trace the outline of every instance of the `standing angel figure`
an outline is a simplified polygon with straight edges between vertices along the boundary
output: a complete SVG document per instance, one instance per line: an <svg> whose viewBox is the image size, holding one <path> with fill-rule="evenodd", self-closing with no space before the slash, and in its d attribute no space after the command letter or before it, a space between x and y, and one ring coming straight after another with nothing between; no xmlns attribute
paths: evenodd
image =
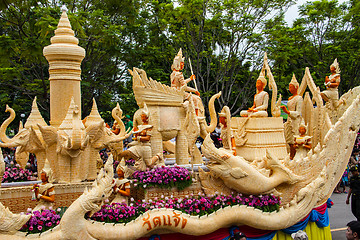
<svg viewBox="0 0 360 240"><path fill-rule="evenodd" d="M289 146L290 157L291 161L295 156L296 150L294 147L295 140L294 139L295 134L297 134L301 121L301 114L303 99L301 95L299 95L299 84L296 79L294 73L290 83L289 84L289 90L292 95L293 96L290 96L288 100L287 107L285 106L281 106L282 110L288 115L287 121L284 126L285 130L285 137L286 141Z"/></svg>
<svg viewBox="0 0 360 240"><path fill-rule="evenodd" d="M333 110L337 109L339 105L343 104L343 100L339 100L338 89L338 87L340 83L340 68L336 58L333 63L330 66L331 75L325 77L325 82L326 90L325 90L321 92L321 96L325 102L328 102Z"/></svg>
<svg viewBox="0 0 360 240"><path fill-rule="evenodd" d="M170 76L171 83L171 87L173 87L179 90L183 87L184 87L186 92L188 92L185 96L185 100L189 100L190 96L192 98L194 103L196 115L198 115L199 110L199 106L203 103L202 102L200 98L200 94L198 90L188 86L187 85L189 82L196 79L195 75L193 74L187 79L185 79L182 72L181 72L184 68L184 59L182 56L182 52L181 47L178 53L174 58L172 66L171 65L172 72ZM195 93L197 95L192 95L191 93Z"/></svg>
<svg viewBox="0 0 360 240"><path fill-rule="evenodd" d="M38 211L44 208L48 209L53 206L53 204L55 200L55 192L53 182L54 181L53 176L53 172L51 168L50 167L49 161L46 159L44 167L41 171L41 179L42 183L40 185L36 184L34 184L32 188L33 194L33 200L37 200L39 202L37 206L32 210L34 211Z"/></svg>
<svg viewBox="0 0 360 240"><path fill-rule="evenodd" d="M299 131L299 135L295 135L293 147L295 148L295 155L293 159L297 161L298 161L306 157L308 151L312 148L311 141L311 136L307 136L305 135L307 130L304 122L302 121L298 130Z"/></svg>
<svg viewBox="0 0 360 240"><path fill-rule="evenodd" d="M121 161L118 165L116 170L118 175L118 179L115 180L115 184L113 188L114 194L115 192L115 197L112 202L113 203L124 203L128 204L128 198L130 195L130 181L126 178L124 178L124 174L125 170L124 166L121 165Z"/></svg>
<svg viewBox="0 0 360 240"><path fill-rule="evenodd" d="M236 155L235 139L234 138L231 128L231 117L230 110L228 106L224 106L222 110L219 114L219 122L221 126L221 130L220 137L222 140L223 148L229 151L232 151L232 154Z"/></svg>

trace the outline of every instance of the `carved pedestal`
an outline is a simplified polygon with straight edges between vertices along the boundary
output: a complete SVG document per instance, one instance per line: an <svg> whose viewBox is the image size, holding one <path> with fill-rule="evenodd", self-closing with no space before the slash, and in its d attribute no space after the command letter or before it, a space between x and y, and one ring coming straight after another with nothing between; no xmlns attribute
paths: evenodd
<svg viewBox="0 0 360 240"><path fill-rule="evenodd" d="M38 202L31 200L31 186L25 186L21 187L0 188L0 200L2 204L10 209L14 213L26 212L28 208L34 208ZM54 209L61 207L67 207L81 195L86 187L91 187L91 182L86 183L68 184L54 184L55 192L55 200Z"/></svg>
<svg viewBox="0 0 360 240"><path fill-rule="evenodd" d="M201 187L201 186L200 182L195 182L197 183L194 183L190 186L181 191L180 191L175 187L170 189L154 188L150 188L145 190L143 189L131 189L131 194L135 201L145 199L145 201L152 200L156 199L155 198L159 199L167 197L169 198L173 195L173 198L182 198L189 197L192 195L196 196L200 193L204 193Z"/></svg>
<svg viewBox="0 0 360 240"><path fill-rule="evenodd" d="M244 138L248 141L242 146L236 146L237 155L242 157L249 161L252 161L256 159L262 159L266 154L266 150L269 150L273 155L279 159L284 159L287 154L285 138L284 133L283 118L279 117L249 118L248 120L244 117L233 117L231 120L231 126L233 130L234 135L236 135L238 131L238 127L243 125L242 123L247 120L244 126L246 134Z"/></svg>

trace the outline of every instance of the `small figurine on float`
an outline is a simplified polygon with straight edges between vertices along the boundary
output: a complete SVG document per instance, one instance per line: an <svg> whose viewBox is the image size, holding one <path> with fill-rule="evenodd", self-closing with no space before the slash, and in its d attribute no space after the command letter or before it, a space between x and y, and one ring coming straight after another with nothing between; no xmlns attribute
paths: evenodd
<svg viewBox="0 0 360 240"><path fill-rule="evenodd" d="M53 172L51 168L50 167L49 161L46 159L44 167L41 172L41 175L40 173L42 183L40 185L36 184L33 185L32 190L32 200L35 200L39 202L37 206L32 210L34 211L38 211L42 209L48 209L53 206L53 204L55 200L55 192L53 182Z"/></svg>
<svg viewBox="0 0 360 240"><path fill-rule="evenodd" d="M326 90L322 91L320 94L324 101L329 103L331 108L333 109L337 109L343 102L343 100L339 100L338 89L338 87L340 83L340 68L336 58L333 63L330 66L331 75L325 77L325 82Z"/></svg>
<svg viewBox="0 0 360 240"><path fill-rule="evenodd" d="M184 59L182 56L182 52L181 47L178 53L174 58L172 66L171 65L172 72L170 76L171 83L171 87L173 87L179 90L183 87L185 87L185 91L190 92L190 93L185 94L185 100L187 100L191 97L193 98L195 109L196 114L198 115L199 108L199 104L202 104L200 97L199 98L200 94L198 90L188 86L187 85L189 82L196 79L195 75L193 73L188 79L184 79L183 73L181 71L183 70L184 66ZM189 94L191 93L191 92L197 94L195 95Z"/></svg>
<svg viewBox="0 0 360 240"><path fill-rule="evenodd" d="M256 82L256 86L257 92L254 97L254 105L247 110L244 110L240 112L240 116L245 117L267 117L268 115L267 110L268 106L269 96L267 92L263 90L266 87L267 81L265 77L262 72L261 72Z"/></svg>
<svg viewBox="0 0 360 240"><path fill-rule="evenodd" d="M118 135L120 132L120 127L117 121L115 120L112 127L111 128L112 133L115 133L113 134Z"/></svg>
<svg viewBox="0 0 360 240"><path fill-rule="evenodd" d="M288 100L287 107L285 106L281 106L282 110L288 115L287 121L284 125L285 137L286 143L289 145L290 159L293 159L296 151L294 147L294 137L297 133L301 122L301 111L302 107L303 99L299 94L298 89L299 91L299 84L296 79L294 73L290 83L289 84L289 90L292 95L293 96L290 96Z"/></svg>
<svg viewBox="0 0 360 240"><path fill-rule="evenodd" d="M133 132L134 136L134 141L129 144L128 149L119 154L119 159L123 158L126 160L133 158L135 161L134 169L140 171L144 171L148 168L153 168L156 164L160 164L163 162L163 158L162 153L158 153L158 154L152 157L151 144L150 145L151 135L151 131L153 126L149 124L148 117L149 119L149 112L145 103L143 108L141 110L141 115L142 125L138 125L135 132ZM128 176L128 172L124 175Z"/></svg>
<svg viewBox="0 0 360 240"><path fill-rule="evenodd" d="M120 162L117 167L116 171L118 176L118 179L115 180L115 184L113 188L113 192L115 193L115 197L112 202L113 203L124 203L128 204L128 198L130 195L130 181L126 178L124 178L124 174L125 170L124 166L121 165L121 162Z"/></svg>
<svg viewBox="0 0 360 240"><path fill-rule="evenodd" d="M299 134L301 135L297 135L293 136L295 137L293 146L295 150L295 154L293 158L289 158L292 160L300 160L306 157L308 152L312 147L311 142L311 136L307 136L305 135L307 130L305 125L303 121L302 122L299 127Z"/></svg>
<svg viewBox="0 0 360 240"><path fill-rule="evenodd" d="M228 106L224 106L222 110L219 114L219 122L221 126L221 130L220 137L222 140L223 148L229 151L232 151L232 155L236 155L235 139L232 133L231 126L231 117L230 110Z"/></svg>

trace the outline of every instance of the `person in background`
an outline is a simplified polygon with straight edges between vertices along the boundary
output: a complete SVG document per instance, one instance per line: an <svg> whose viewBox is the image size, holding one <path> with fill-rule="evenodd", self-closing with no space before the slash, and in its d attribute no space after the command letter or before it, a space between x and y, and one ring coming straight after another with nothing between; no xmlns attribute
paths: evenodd
<svg viewBox="0 0 360 240"><path fill-rule="evenodd" d="M244 234L241 232L237 232L233 234L235 235L228 239L231 240L245 240L247 239L245 234Z"/></svg>
<svg viewBox="0 0 360 240"><path fill-rule="evenodd" d="M347 224L348 227L346 233L346 239L349 240L359 240L360 238L360 222L358 221L352 221Z"/></svg>
<svg viewBox="0 0 360 240"><path fill-rule="evenodd" d="M352 166L350 169L350 171L352 175L350 179L350 188L348 192L348 195L346 200L346 204L349 204L349 201L351 195L351 210L353 214L357 219L359 222L360 218L360 178L358 168L357 166Z"/></svg>
<svg viewBox="0 0 360 240"><path fill-rule="evenodd" d="M128 131L129 129L133 129L133 121L131 121L131 119L129 115L125 115L125 131ZM132 142L133 135L131 134L128 138L124 140L124 147L128 147L126 146L131 142Z"/></svg>

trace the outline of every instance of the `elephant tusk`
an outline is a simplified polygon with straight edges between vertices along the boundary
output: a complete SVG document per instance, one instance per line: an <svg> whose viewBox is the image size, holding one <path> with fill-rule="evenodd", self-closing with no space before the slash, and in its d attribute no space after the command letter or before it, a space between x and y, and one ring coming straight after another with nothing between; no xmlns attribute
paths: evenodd
<svg viewBox="0 0 360 240"><path fill-rule="evenodd" d="M17 144L12 142L7 142L9 143L0 143L0 147L9 148L18 147L18 145Z"/></svg>
<svg viewBox="0 0 360 240"><path fill-rule="evenodd" d="M87 135L84 140L81 144L81 149L80 147L81 150L85 149L89 142L89 138L90 139L88 135Z"/></svg>

